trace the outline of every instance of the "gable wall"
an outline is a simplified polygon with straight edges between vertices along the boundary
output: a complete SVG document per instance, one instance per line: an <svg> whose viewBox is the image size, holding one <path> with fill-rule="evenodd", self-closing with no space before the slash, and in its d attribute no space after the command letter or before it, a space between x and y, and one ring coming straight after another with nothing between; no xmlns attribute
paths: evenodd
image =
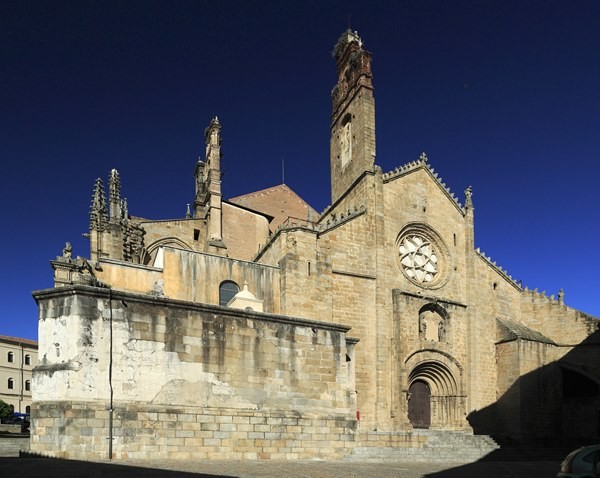
<svg viewBox="0 0 600 478"><path fill-rule="evenodd" d="M384 184L384 202L386 253L389 257L386 275L393 286L412 293L424 293L463 303L465 302L466 263L464 254L465 234L465 222L463 216L424 169L420 169ZM441 265L447 266L448 281L442 287L426 288L427 292L407 279L402 272L398 259L398 235L405 226L411 223L423 223L434 229L441 237L450 255L450 262ZM456 234L456 246L454 239Z"/></svg>
<svg viewBox="0 0 600 478"><path fill-rule="evenodd" d="M223 240L227 248L227 255L235 259L250 260L255 256L259 249L259 245L263 245L268 241L269 233L269 226L268 221L264 216L250 212L223 202L222 205L222 232Z"/></svg>

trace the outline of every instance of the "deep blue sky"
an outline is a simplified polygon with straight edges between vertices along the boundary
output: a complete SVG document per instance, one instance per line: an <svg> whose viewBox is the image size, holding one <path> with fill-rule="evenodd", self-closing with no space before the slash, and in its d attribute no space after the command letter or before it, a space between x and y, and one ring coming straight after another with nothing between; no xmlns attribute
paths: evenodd
<svg viewBox="0 0 600 478"><path fill-rule="evenodd" d="M224 196L231 197L281 183L281 162L285 159L285 182L320 212L329 204L329 132L330 92L336 80L331 50L349 20L373 55L377 133L377 163L386 172L427 152L432 164L462 201L464 188L473 185L477 245L524 284L554 294L563 286L567 304L600 317L598 182L600 166L600 2L593 0L411 1L163 1L0 1L0 156L4 170L0 201L3 221L0 334L37 339L37 310L30 291L52 286L51 259L60 254L66 241L73 243L74 254L89 257L89 245L81 234L87 231L89 207L94 180L118 168L132 215L154 218L182 217L194 193L193 172L197 157L204 154L203 131L213 115L218 115L223 125Z"/></svg>

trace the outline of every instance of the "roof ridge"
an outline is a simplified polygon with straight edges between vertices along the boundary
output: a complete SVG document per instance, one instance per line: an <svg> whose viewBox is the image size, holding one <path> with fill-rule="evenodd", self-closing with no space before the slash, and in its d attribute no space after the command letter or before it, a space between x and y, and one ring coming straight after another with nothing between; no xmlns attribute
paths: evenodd
<svg viewBox="0 0 600 478"><path fill-rule="evenodd" d="M0 340L3 340L15 342L20 342L32 345L38 345L38 342L34 340L12 336L2 335L0 335Z"/></svg>
<svg viewBox="0 0 600 478"><path fill-rule="evenodd" d="M236 199L248 197L255 197L261 194L268 194L278 189L286 189L294 192L284 183L276 185L256 191L245 194L240 195L229 199L230 202Z"/></svg>
<svg viewBox="0 0 600 478"><path fill-rule="evenodd" d="M315 213L318 214L316 210L309 204L297 193L285 183L281 183L281 184L246 194L237 196L228 200L228 201L233 202L246 198L253 198L257 197L261 195L267 195L279 190L291 193L292 197L301 204L306 207L310 209Z"/></svg>

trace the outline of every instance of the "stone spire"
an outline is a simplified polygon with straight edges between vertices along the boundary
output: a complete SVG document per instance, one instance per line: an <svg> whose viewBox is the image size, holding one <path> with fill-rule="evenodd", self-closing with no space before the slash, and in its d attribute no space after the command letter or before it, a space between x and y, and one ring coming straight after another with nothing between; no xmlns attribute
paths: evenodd
<svg viewBox="0 0 600 478"><path fill-rule="evenodd" d="M111 169L109 177L109 217L111 223L119 222L123 216L121 194L121 183L119 174L116 169Z"/></svg>
<svg viewBox="0 0 600 478"><path fill-rule="evenodd" d="M90 230L103 231L108 220L106 206L106 199L102 180L98 177L95 182L90 211Z"/></svg>

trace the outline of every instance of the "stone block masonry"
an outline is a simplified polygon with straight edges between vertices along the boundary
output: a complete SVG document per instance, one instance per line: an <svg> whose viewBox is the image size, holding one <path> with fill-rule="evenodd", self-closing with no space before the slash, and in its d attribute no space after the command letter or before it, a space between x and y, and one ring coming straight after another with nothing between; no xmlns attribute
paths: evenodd
<svg viewBox="0 0 600 478"><path fill-rule="evenodd" d="M201 460L206 459L224 460L239 459L338 459L350 454L355 444L356 421L337 417L333 418L301 416L277 411L189 407L172 408L141 403L119 402L114 404L113 435L113 459L139 459L152 458ZM102 403L73 402L37 402L34 408L35 419L32 434L32 450L39 453L64 458L88 460L108 458L109 412Z"/></svg>

